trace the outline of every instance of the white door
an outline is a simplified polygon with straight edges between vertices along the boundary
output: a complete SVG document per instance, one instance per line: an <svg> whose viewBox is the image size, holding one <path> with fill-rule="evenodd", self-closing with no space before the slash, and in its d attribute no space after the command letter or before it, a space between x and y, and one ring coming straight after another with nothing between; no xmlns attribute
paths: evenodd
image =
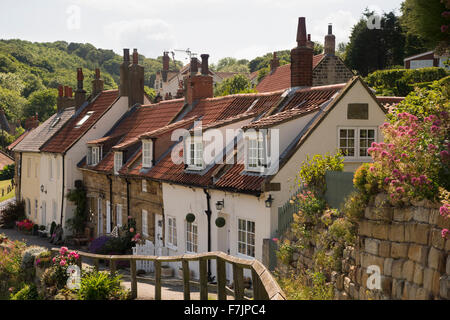
<svg viewBox="0 0 450 320"><path fill-rule="evenodd" d="M110 202L108 201L106 201L106 233L109 234L111 233L111 209Z"/></svg>
<svg viewBox="0 0 450 320"><path fill-rule="evenodd" d="M162 215L158 214L155 214L155 251L156 255L161 255L162 251L161 249L164 245L163 240L163 219Z"/></svg>
<svg viewBox="0 0 450 320"><path fill-rule="evenodd" d="M102 235L103 233L103 225L102 208L102 199L99 198L98 201L97 211L98 219L98 236Z"/></svg>
<svg viewBox="0 0 450 320"><path fill-rule="evenodd" d="M46 202L44 201L42 201L41 214L41 225L47 226L46 225Z"/></svg>
<svg viewBox="0 0 450 320"><path fill-rule="evenodd" d="M228 214L220 214L219 217L223 217L225 220L225 224L222 228L217 228L217 235L218 237L217 242L217 246L218 250L230 255L231 254L230 249L230 228L231 224L229 220L230 219ZM227 263L226 264L226 271L227 277L226 275L227 280L231 281L232 279L232 269L231 264Z"/></svg>

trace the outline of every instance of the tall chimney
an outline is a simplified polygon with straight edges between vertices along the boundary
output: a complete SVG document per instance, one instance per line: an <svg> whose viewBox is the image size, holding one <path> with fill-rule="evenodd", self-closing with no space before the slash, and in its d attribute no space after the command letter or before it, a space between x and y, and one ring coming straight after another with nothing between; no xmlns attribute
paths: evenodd
<svg viewBox="0 0 450 320"><path fill-rule="evenodd" d="M75 109L78 110L83 104L86 100L86 92L83 88L83 84L84 76L82 70L82 68L78 68L77 71L77 89L75 92Z"/></svg>
<svg viewBox="0 0 450 320"><path fill-rule="evenodd" d="M130 108L136 104L144 104L144 68L138 64L138 54L137 49L133 49L133 57L132 64L128 66L129 78L129 89L128 104Z"/></svg>
<svg viewBox="0 0 450 320"><path fill-rule="evenodd" d="M332 33L332 25L331 22L328 26L328 33L325 37L324 49L324 53L328 55L335 55L335 37Z"/></svg>
<svg viewBox="0 0 450 320"><path fill-rule="evenodd" d="M204 75L209 75L209 63L208 65L209 54L201 54L201 60L202 58L201 65L201 74Z"/></svg>
<svg viewBox="0 0 450 320"><path fill-rule="evenodd" d="M202 59L202 75L197 74L198 70L197 59L192 57L191 62L191 74L184 79L185 95L184 93L186 104L191 104L195 101L200 99L209 98L213 97L213 79L211 75L205 74L206 70L209 70L208 61L209 55L201 55Z"/></svg>
<svg viewBox="0 0 450 320"><path fill-rule="evenodd" d="M120 79L119 92L119 96L128 96L129 94L129 71L128 66L129 68L130 62L129 49L123 49L123 61L121 65L120 66Z"/></svg>
<svg viewBox="0 0 450 320"><path fill-rule="evenodd" d="M169 53L165 51L163 54L163 59L162 57L163 62L163 66L162 73L163 82L166 82L169 70L169 65L170 59L168 54Z"/></svg>
<svg viewBox="0 0 450 320"><path fill-rule="evenodd" d="M314 43L315 42L311 41L311 34L308 34L307 39L307 46L313 49L314 49Z"/></svg>
<svg viewBox="0 0 450 320"><path fill-rule="evenodd" d="M301 16L298 21L297 40L297 47L291 50L291 87L312 86L312 72L313 50L308 44L306 29L305 18Z"/></svg>
<svg viewBox="0 0 450 320"><path fill-rule="evenodd" d="M60 112L63 108L64 110L64 89L62 85L59 85L58 88L57 106L57 112Z"/></svg>
<svg viewBox="0 0 450 320"><path fill-rule="evenodd" d="M198 61L196 57L192 57L194 58L191 58L190 65L190 69L191 75L196 75L198 72Z"/></svg>
<svg viewBox="0 0 450 320"><path fill-rule="evenodd" d="M104 86L104 82L103 81L100 77L100 69L98 68L95 69L95 74L94 79L92 82L92 95L94 96L103 91Z"/></svg>
<svg viewBox="0 0 450 320"><path fill-rule="evenodd" d="M273 57L270 63L271 72L274 72L280 65L279 58L277 57L277 53L275 52L273 52Z"/></svg>

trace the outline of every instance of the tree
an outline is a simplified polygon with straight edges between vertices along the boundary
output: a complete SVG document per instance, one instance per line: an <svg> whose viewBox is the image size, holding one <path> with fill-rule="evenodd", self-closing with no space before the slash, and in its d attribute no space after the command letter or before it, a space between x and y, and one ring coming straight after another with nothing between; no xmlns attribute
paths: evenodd
<svg viewBox="0 0 450 320"><path fill-rule="evenodd" d="M39 121L44 121L49 118L52 114L56 112L57 90L53 89L43 89L45 90L40 90L33 93L30 96L27 103L24 108L24 116L27 117L34 116L37 111Z"/></svg>
<svg viewBox="0 0 450 320"><path fill-rule="evenodd" d="M315 55L322 54L324 51L324 47L321 43L315 42L314 45L313 54Z"/></svg>
<svg viewBox="0 0 450 320"><path fill-rule="evenodd" d="M235 58L230 57L227 57L220 59L217 64L218 65L211 65L211 70L218 72L232 72L245 73L249 73L249 70L248 65L249 61L245 59L241 59L239 60Z"/></svg>
<svg viewBox="0 0 450 320"><path fill-rule="evenodd" d="M402 4L401 8L402 14L401 21L402 25L408 32L424 42L430 49L434 49L437 45L443 51L448 50L449 44L450 26L450 1L446 0L405 0Z"/></svg>
<svg viewBox="0 0 450 320"><path fill-rule="evenodd" d="M215 89L214 96L223 96L233 94L241 93L245 93L256 92L252 88L251 82L245 75L238 74L233 77L227 79L220 83Z"/></svg>
<svg viewBox="0 0 450 320"><path fill-rule="evenodd" d="M26 98L21 97L19 92L0 87L0 108L4 111L6 115L9 120L17 121L22 118L23 109L27 102Z"/></svg>
<svg viewBox="0 0 450 320"><path fill-rule="evenodd" d="M345 60L345 55L347 44L348 43L341 42L339 44L338 42L337 48L335 54L343 60Z"/></svg>

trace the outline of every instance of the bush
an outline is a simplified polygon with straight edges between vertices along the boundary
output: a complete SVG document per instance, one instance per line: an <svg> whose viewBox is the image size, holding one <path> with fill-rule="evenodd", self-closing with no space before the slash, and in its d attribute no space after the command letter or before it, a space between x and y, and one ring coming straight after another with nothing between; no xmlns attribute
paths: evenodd
<svg viewBox="0 0 450 320"><path fill-rule="evenodd" d="M344 214L347 219L353 223L357 223L364 215L364 212L368 202L366 197L363 193L359 192L353 192L347 197L342 206L341 210Z"/></svg>
<svg viewBox="0 0 450 320"><path fill-rule="evenodd" d="M326 278L321 272L306 272L305 275L291 273L288 277L279 278L278 281L288 300L332 300L334 296L334 289L331 283L326 283ZM308 285L307 282L311 282Z"/></svg>
<svg viewBox="0 0 450 320"><path fill-rule="evenodd" d="M15 222L17 221L25 218L25 202L23 201L13 201L8 204L6 208L3 209L0 214L0 225L4 228L12 228L15 226Z"/></svg>
<svg viewBox="0 0 450 320"><path fill-rule="evenodd" d="M16 241L8 241L3 241L2 245L6 245L9 249L4 249L4 251L0 253L0 299L8 299L10 295L9 288L13 288L18 286L23 280L23 274L21 270L21 263L22 253L26 245L22 242Z"/></svg>
<svg viewBox="0 0 450 320"><path fill-rule="evenodd" d="M31 246L29 247L23 251L21 261L21 269L25 271L29 271L30 269L34 269L34 265L36 257L43 253L48 251L46 248L37 246Z"/></svg>
<svg viewBox="0 0 450 320"><path fill-rule="evenodd" d="M39 297L36 286L33 284L25 284L23 288L16 293L11 295L10 301L11 300L37 300L40 298Z"/></svg>
<svg viewBox="0 0 450 320"><path fill-rule="evenodd" d="M91 271L93 272L87 272L82 276L81 281L80 289L78 291L78 296L80 300L122 300L129 299L130 295L128 290L123 289L120 284L121 275L112 275L108 272Z"/></svg>

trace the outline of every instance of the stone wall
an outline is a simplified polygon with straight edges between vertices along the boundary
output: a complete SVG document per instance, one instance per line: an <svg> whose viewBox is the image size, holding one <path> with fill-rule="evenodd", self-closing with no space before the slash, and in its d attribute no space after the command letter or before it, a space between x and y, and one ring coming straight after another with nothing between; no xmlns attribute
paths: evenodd
<svg viewBox="0 0 450 320"><path fill-rule="evenodd" d="M318 65L314 68L313 73L313 86L319 86L332 84L345 83L354 76L350 69L345 65L339 57L332 55L326 55Z"/></svg>
<svg viewBox="0 0 450 320"><path fill-rule="evenodd" d="M364 216L359 223L357 236L354 247L347 246L343 253L341 268L340 272L334 271L327 278L335 286L335 299L341 300L348 299L398 299L405 300L450 299L450 239L444 239L441 235L441 229L450 227L449 219L445 220L439 213L439 205L425 201L417 202L412 206L402 208L392 207L386 204L387 195L379 194L365 210ZM314 246L295 253L291 265L298 270L314 268L313 256L315 252ZM380 283L381 289L368 288L368 282L374 284L372 275L373 271L368 273L368 269L374 266L378 267L380 272Z"/></svg>

